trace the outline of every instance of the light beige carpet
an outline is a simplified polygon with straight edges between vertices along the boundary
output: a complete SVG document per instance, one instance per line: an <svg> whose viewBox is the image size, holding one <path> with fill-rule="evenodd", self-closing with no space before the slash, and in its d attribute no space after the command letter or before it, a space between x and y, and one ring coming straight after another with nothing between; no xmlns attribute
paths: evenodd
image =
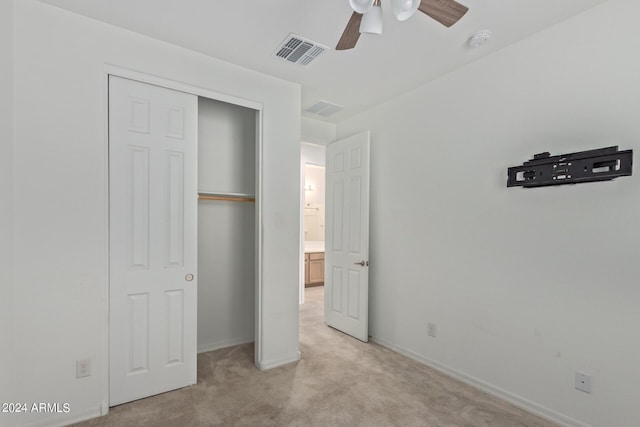
<svg viewBox="0 0 640 427"><path fill-rule="evenodd" d="M300 346L302 358L299 362L260 373L253 365L253 345L247 344L198 355L198 383L194 386L111 408L107 416L79 424L85 426L203 426L214 425L237 426L518 426L550 426L555 425L483 392L477 390L428 367L373 343L363 343L324 325L322 307L323 287L307 288L307 302L300 310Z"/></svg>

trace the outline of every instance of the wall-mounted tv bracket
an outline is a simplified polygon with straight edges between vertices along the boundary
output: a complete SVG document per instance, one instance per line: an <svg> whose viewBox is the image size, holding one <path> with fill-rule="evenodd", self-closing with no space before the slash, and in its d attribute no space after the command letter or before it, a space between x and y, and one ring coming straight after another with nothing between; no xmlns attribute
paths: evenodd
<svg viewBox="0 0 640 427"><path fill-rule="evenodd" d="M528 187L533 187L579 183L610 180L620 176L632 176L632 160L633 150L618 151L618 146L613 146L599 149L583 151L555 156L551 156L549 152L537 154L531 160L524 162L522 166L509 167L507 173L508 177L507 187L519 186Z"/></svg>

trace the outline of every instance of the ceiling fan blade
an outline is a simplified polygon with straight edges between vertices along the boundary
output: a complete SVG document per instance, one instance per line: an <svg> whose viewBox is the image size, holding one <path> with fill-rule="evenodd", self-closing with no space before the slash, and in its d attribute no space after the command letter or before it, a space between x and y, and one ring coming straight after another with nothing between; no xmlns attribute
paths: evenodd
<svg viewBox="0 0 640 427"><path fill-rule="evenodd" d="M353 13L336 47L336 50L345 50L354 48L360 36L360 32L359 29L361 20L364 15L354 12Z"/></svg>
<svg viewBox="0 0 640 427"><path fill-rule="evenodd" d="M450 27L463 17L469 9L465 6L453 0L421 0L419 10L447 27Z"/></svg>

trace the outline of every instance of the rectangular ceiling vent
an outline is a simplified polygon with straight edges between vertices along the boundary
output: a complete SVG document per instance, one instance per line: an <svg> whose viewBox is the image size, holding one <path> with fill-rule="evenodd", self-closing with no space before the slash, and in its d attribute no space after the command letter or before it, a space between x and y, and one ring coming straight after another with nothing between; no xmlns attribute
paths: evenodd
<svg viewBox="0 0 640 427"><path fill-rule="evenodd" d="M328 117L344 109L344 107L342 106L325 101L320 100L315 103L306 109L305 111L311 113L319 115L324 117Z"/></svg>
<svg viewBox="0 0 640 427"><path fill-rule="evenodd" d="M275 55L279 58L304 66L309 64L327 49L326 47L297 35L292 33L285 39L275 51Z"/></svg>

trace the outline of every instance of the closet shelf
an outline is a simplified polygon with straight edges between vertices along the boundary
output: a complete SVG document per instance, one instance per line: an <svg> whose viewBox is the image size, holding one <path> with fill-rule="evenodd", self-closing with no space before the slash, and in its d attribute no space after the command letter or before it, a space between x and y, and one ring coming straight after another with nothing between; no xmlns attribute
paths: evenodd
<svg viewBox="0 0 640 427"><path fill-rule="evenodd" d="M199 200L223 201L244 202L255 202L255 197L254 195L238 193L219 193L199 192Z"/></svg>

